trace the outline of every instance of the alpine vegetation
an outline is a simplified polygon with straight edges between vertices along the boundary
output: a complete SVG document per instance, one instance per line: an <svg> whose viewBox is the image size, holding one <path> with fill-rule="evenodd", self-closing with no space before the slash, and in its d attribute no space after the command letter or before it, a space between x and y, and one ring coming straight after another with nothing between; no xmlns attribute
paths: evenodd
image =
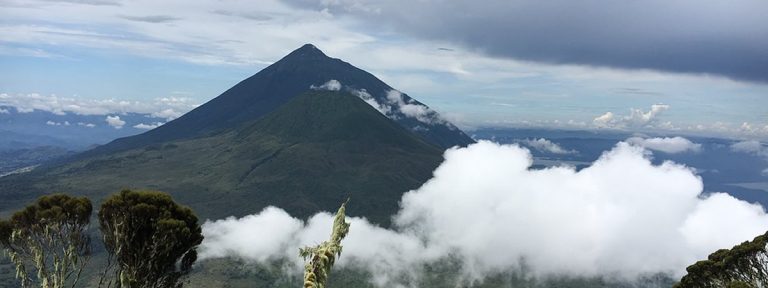
<svg viewBox="0 0 768 288"><path fill-rule="evenodd" d="M305 264L304 279L304 288L322 288L326 287L326 282L330 271L334 263L336 258L341 256L342 248L341 243L342 239L346 236L349 231L350 224L345 221L345 207L348 201L341 205L334 219L333 228L330 240L313 247L309 247L301 248L299 254L306 260L310 260Z"/></svg>
<svg viewBox="0 0 768 288"><path fill-rule="evenodd" d="M124 190L113 195L103 203L98 214L104 244L109 256L109 263L102 275L100 286L123 288L181 287L180 278L188 273L197 258L196 247L202 240L201 229L197 222L197 218L190 208L176 204L169 195L161 192Z"/></svg>
<svg viewBox="0 0 768 288"><path fill-rule="evenodd" d="M52 288L75 287L80 279L81 273L90 259L91 247L90 237L87 231L90 221L92 206L91 201L86 197L77 198L62 194L54 194L41 197L33 204L14 214L9 221L0 220L0 244L7 252L16 269L16 276L22 287L30 287L37 286L45 288Z"/></svg>
<svg viewBox="0 0 768 288"><path fill-rule="evenodd" d="M705 260L699 261L687 268L688 274L682 277L681 281L674 286L674 288L709 288L726 287L730 288L749 287L768 287L768 251L766 251L766 245L768 245L768 232L764 234L756 237L751 241L746 241L729 249L720 249L713 253Z"/></svg>

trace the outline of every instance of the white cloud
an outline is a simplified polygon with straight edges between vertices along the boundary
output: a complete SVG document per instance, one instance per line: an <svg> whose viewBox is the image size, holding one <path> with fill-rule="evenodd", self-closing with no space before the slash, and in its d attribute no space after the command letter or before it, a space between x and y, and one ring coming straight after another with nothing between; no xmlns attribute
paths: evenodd
<svg viewBox="0 0 768 288"><path fill-rule="evenodd" d="M341 83L338 80L332 79L319 86L311 85L309 89L318 90L339 91L342 87Z"/></svg>
<svg viewBox="0 0 768 288"><path fill-rule="evenodd" d="M151 116L160 118L164 118L168 121L175 119L179 117L185 113L183 113L179 112L172 109L173 108L169 108L158 112L152 113Z"/></svg>
<svg viewBox="0 0 768 288"><path fill-rule="evenodd" d="M386 116L391 117L391 107L388 105L383 103L379 103L373 96L368 93L366 89L354 89L348 88L349 92L365 101L368 104L374 108L382 114Z"/></svg>
<svg viewBox="0 0 768 288"><path fill-rule="evenodd" d="M596 127L603 128L613 128L617 129L632 128L660 128L654 126L659 126L668 130L674 130L674 127L671 122L666 122L658 123L658 116L663 112L669 109L670 105L660 104L653 104L650 109L646 112L640 109L632 108L630 110L630 114L625 116L618 116L611 112L607 112L593 119L593 123Z"/></svg>
<svg viewBox="0 0 768 288"><path fill-rule="evenodd" d="M125 121L121 120L119 116L106 116L105 120L108 124L116 129L121 129L126 123Z"/></svg>
<svg viewBox="0 0 768 288"><path fill-rule="evenodd" d="M559 145L547 139L541 138L536 139L526 139L519 142L523 144L540 151L545 152L556 154L575 154L579 152L573 150L568 150L563 148Z"/></svg>
<svg viewBox="0 0 768 288"><path fill-rule="evenodd" d="M761 171L761 175L764 176L768 177L768 168L765 169Z"/></svg>
<svg viewBox="0 0 768 288"><path fill-rule="evenodd" d="M614 121L614 114L611 112L606 112L606 113L602 115L595 118L594 120L595 124L599 127L606 127L611 123Z"/></svg>
<svg viewBox="0 0 768 288"><path fill-rule="evenodd" d="M735 152L750 153L757 155L764 156L768 156L768 147L765 146L760 142L756 140L745 140L747 141L742 141L735 143L730 146L731 150Z"/></svg>
<svg viewBox="0 0 768 288"><path fill-rule="evenodd" d="M138 124L133 126L134 128L141 129L145 129L147 130L156 128L164 124L164 123L159 122L149 123L151 124L140 123Z"/></svg>
<svg viewBox="0 0 768 288"><path fill-rule="evenodd" d="M258 214L237 219L233 217L213 222L207 221L202 225L206 241L201 250L201 258L211 258L235 255L248 259L260 261L272 260L287 256L283 254L290 250L296 252L298 248L295 238L297 232L303 228L303 224L300 220L293 218L284 211L273 207L268 207ZM268 231L269 237L265 237L263 233L255 233L258 231Z"/></svg>
<svg viewBox="0 0 768 288"><path fill-rule="evenodd" d="M71 125L70 122L66 121L62 122L56 122L49 120L46 123L46 125L55 126L69 126Z"/></svg>
<svg viewBox="0 0 768 288"><path fill-rule="evenodd" d="M77 125L80 126L86 127L88 128L92 128L96 126L96 125L92 123L78 122Z"/></svg>
<svg viewBox="0 0 768 288"><path fill-rule="evenodd" d="M10 114L10 111L9 110L4 108L0 108L0 114Z"/></svg>
<svg viewBox="0 0 768 288"><path fill-rule="evenodd" d="M678 137L660 137L652 138L632 137L626 140L626 142L652 150L654 150L672 154L686 152L699 152L701 149L701 144L694 143L685 138L677 136Z"/></svg>
<svg viewBox="0 0 768 288"><path fill-rule="evenodd" d="M69 97L61 97L54 94L48 95L43 95L35 93L21 94L16 94L0 93L0 106L6 106L15 107L19 113L29 113L35 110L47 111L59 115L63 115L67 113L72 113L80 115L103 115L123 113L132 113L149 114L155 117L165 118L169 120L176 118L199 105L193 102L192 98L176 97L165 97L146 102L138 101L131 101L111 99L85 99Z"/></svg>
<svg viewBox="0 0 768 288"><path fill-rule="evenodd" d="M401 211L394 217L395 230L388 230L372 225L363 219L350 218L352 225L338 266L369 269L379 287L393 287L417 276L424 263L434 262L452 254L462 261L463 279L476 279L495 272L518 268L522 259L533 276L554 275L623 277L628 280L646 273L667 272L679 277L687 266L720 248L729 247L763 233L768 225L768 217L762 208L721 193L702 195L703 182L690 168L669 162L653 166L643 148L622 143L604 154L590 166L577 171L570 167L557 167L538 170L531 169L532 157L528 151L516 145L503 145L482 141L465 148L453 148L446 151L445 160L434 172L434 177L418 189L406 193L401 200ZM319 213L304 223L275 208L268 208L258 214L240 218L206 222L203 226L205 239L200 248L201 258L233 256L260 261L282 258L294 261L293 271L300 271L301 264L296 252L298 247L318 243L326 238L331 228L331 214Z"/></svg>
<svg viewBox="0 0 768 288"><path fill-rule="evenodd" d="M402 93L396 90L391 90L387 92L386 99L393 108L401 113L406 117L414 118L423 123L428 124L444 124L447 122L439 116L436 112L425 106L410 101L405 101Z"/></svg>

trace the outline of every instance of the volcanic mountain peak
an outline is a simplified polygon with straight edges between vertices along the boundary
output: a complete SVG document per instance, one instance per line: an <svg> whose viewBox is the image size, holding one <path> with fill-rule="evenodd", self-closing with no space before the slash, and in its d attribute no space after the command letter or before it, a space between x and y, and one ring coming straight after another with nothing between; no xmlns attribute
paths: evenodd
<svg viewBox="0 0 768 288"><path fill-rule="evenodd" d="M312 44L306 44L301 47L293 51L284 57L283 59L294 59L298 60L319 59L323 59L328 58L332 59L315 46Z"/></svg>
<svg viewBox="0 0 768 288"><path fill-rule="evenodd" d="M165 142L213 135L236 128L244 124L261 118L312 87L320 86L333 79L347 87L366 92L369 103L387 103L392 101L390 94L394 89L371 74L341 60L329 57L312 44L306 44L252 76L240 82L217 97L182 116L146 133L119 139L83 154L86 157L106 154L158 144ZM446 121L439 121L425 125L423 116L406 113L389 118L404 128L418 135L431 144L444 148L455 146L464 146L475 141ZM406 111L429 111L429 117L434 118L438 117L437 113L418 101L398 92L397 104L410 105L406 108L417 108ZM392 113L405 112L397 110Z"/></svg>

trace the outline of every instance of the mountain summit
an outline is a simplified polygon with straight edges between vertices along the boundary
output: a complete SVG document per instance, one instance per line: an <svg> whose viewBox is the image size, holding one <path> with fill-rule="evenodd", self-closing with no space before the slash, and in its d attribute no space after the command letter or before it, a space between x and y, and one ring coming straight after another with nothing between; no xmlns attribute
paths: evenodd
<svg viewBox="0 0 768 288"><path fill-rule="evenodd" d="M474 141L427 106L394 89L371 74L341 60L329 57L312 44L306 44L254 75L242 81L215 98L184 115L157 128L142 134L119 139L84 154L90 156L116 152L174 140L187 139L214 134L260 118L276 109L301 93L315 87L321 87L330 81L338 83L340 87L329 87L355 92L370 104L390 107L388 116L403 127L421 136L428 142L442 148L448 148L454 146L466 146Z"/></svg>

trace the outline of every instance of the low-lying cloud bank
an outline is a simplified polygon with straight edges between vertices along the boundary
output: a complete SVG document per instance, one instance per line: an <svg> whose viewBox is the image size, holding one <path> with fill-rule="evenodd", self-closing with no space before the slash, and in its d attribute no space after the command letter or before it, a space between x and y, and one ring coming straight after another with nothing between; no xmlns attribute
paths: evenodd
<svg viewBox="0 0 768 288"><path fill-rule="evenodd" d="M526 146L537 150L542 152L556 154L578 154L578 151L574 150L569 150L564 148L558 144L544 138L539 138L537 139L525 139L520 141L520 143Z"/></svg>
<svg viewBox="0 0 768 288"><path fill-rule="evenodd" d="M691 141L685 138L677 136L678 137L660 137L652 138L632 137L626 140L628 143L646 148L647 149L672 154L687 152L700 152L702 145Z"/></svg>
<svg viewBox="0 0 768 288"><path fill-rule="evenodd" d="M338 265L369 269L375 277L374 282L382 287L406 285L407 280L417 276L421 265L451 256L461 259L463 279L478 279L493 273L517 269L524 263L533 276L604 276L630 280L646 274L662 272L681 276L685 267L718 249L731 246L768 230L768 217L762 207L738 200L724 193L702 195L703 182L691 168L669 162L654 166L648 159L648 152L641 147L622 142L604 154L589 167L577 171L570 167L556 167L538 170L531 169L532 157L529 151L516 145L501 145L489 142L481 142L465 148L447 150L443 164L434 171L434 177L417 190L409 191L403 196L399 213L394 216L394 229L386 229L373 225L361 218L351 218L351 229ZM285 258L294 260L296 272L301 270L298 247L319 243L329 236L333 216L321 212L305 222L292 217L279 208L270 207L255 215L207 222L202 226L206 239L201 246L201 258L234 257L261 262Z"/></svg>
<svg viewBox="0 0 768 288"><path fill-rule="evenodd" d="M344 86L340 81L332 79L321 85L311 85L309 89L317 90L339 91L343 89L351 94L360 98L381 113L391 119L397 120L402 117L412 118L424 124L431 125L439 124L443 125L447 125L450 129L454 129L454 126L441 117L437 112L422 104L417 103L412 99L406 99L402 93L396 90L391 90L387 91L384 99L378 100L365 89L356 89L348 86ZM427 129L424 126L420 129Z"/></svg>
<svg viewBox="0 0 768 288"><path fill-rule="evenodd" d="M143 102L111 99L86 99L67 97L62 97L55 95L44 95L35 93L19 94L0 93L0 106L14 107L17 113L29 113L37 110L50 112L57 115L64 115L71 113L78 115L103 115L132 113L147 114L153 117L164 118L168 121L177 118L200 105L190 98L169 96ZM0 114L7 114L11 112L6 108L0 108Z"/></svg>

